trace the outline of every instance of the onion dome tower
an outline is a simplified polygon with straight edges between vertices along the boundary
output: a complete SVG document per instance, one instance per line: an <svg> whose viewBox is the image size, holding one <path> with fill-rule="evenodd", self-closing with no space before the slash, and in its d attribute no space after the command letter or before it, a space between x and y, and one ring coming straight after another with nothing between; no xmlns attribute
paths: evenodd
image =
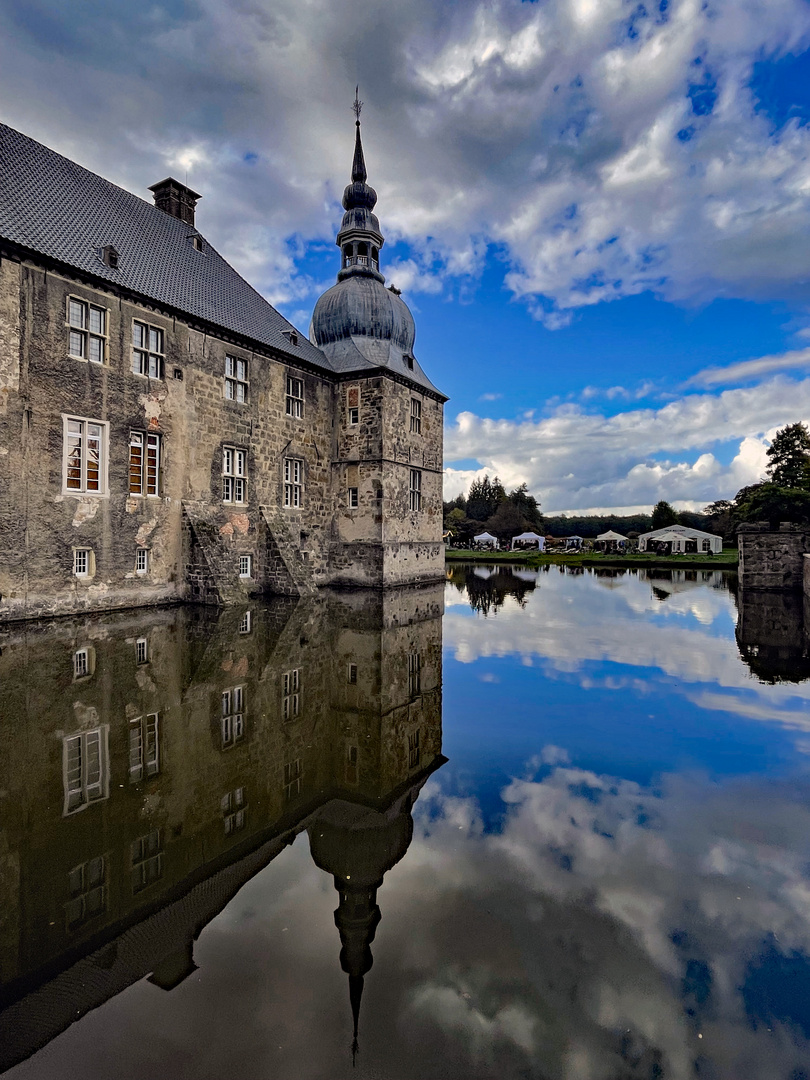
<svg viewBox="0 0 810 1080"><path fill-rule="evenodd" d="M316 303L310 327L310 338L326 355L337 371L342 372L375 368L386 368L431 391L439 393L414 359L415 324L412 314L394 287L385 288L385 278L380 270L380 252L385 242L377 216L373 213L377 200L377 193L368 183L359 120L362 104L356 94L354 109L357 118L351 181L345 188L342 203L345 212L336 239L341 252L341 266L337 276L337 284L322 295Z"/></svg>

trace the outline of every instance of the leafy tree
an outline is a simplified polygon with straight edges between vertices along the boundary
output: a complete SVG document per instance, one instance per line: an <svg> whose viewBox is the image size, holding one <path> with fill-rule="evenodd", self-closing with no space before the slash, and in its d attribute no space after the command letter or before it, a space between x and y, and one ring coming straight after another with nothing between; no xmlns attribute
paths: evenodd
<svg viewBox="0 0 810 1080"><path fill-rule="evenodd" d="M508 501L522 516L531 528L535 530L542 525L543 519L537 499L529 493L527 484L525 482L509 493Z"/></svg>
<svg viewBox="0 0 810 1080"><path fill-rule="evenodd" d="M529 530L530 524L515 504L509 499L500 504L495 512L486 522L486 530L496 537L503 544L509 544L514 536Z"/></svg>
<svg viewBox="0 0 810 1080"><path fill-rule="evenodd" d="M783 487L767 482L741 489L735 501L733 516L737 523L746 522L768 522L774 526L783 520L798 523L810 523L810 490Z"/></svg>
<svg viewBox="0 0 810 1080"><path fill-rule="evenodd" d="M810 491L810 431L804 423L798 422L778 430L767 453L769 463L766 470L770 482L777 487Z"/></svg>
<svg viewBox="0 0 810 1080"><path fill-rule="evenodd" d="M469 517L481 522L485 521L494 514L500 502L507 498L505 490L497 475L491 482L487 473L479 480L474 480L471 485L467 500L466 512Z"/></svg>
<svg viewBox="0 0 810 1080"><path fill-rule="evenodd" d="M652 532L674 524L678 524L679 520L679 516L677 512L669 503L664 500L660 500L653 509L652 514Z"/></svg>
<svg viewBox="0 0 810 1080"><path fill-rule="evenodd" d="M721 535L726 539L733 539L735 532L735 525L734 514L735 504L729 500L717 500L704 508L706 530Z"/></svg>

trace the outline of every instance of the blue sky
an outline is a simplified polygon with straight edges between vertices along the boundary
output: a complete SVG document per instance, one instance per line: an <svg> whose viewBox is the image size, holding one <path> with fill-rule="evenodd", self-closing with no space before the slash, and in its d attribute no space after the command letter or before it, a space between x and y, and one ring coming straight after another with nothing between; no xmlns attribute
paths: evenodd
<svg viewBox="0 0 810 1080"><path fill-rule="evenodd" d="M457 494L481 471L498 472L508 486L527 481L548 512L646 508L661 497L687 508L728 496L762 474L768 440L779 426L810 417L810 8L806 0L545 0L461 0L451 3L368 1L361 10L343 0L188 0L139 6L94 0L24 5L0 0L0 118L144 197L150 184L171 172L203 193L197 222L208 239L286 315L306 330L313 304L337 273L334 239L351 158L353 85L360 80L367 161L386 241L381 267L415 312L419 361L451 399L446 410L446 494Z"/></svg>

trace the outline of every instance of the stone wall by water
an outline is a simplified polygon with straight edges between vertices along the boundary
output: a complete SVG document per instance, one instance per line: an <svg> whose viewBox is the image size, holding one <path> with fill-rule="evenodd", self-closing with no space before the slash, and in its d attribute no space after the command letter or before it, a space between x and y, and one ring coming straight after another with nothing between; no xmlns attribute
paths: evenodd
<svg viewBox="0 0 810 1080"><path fill-rule="evenodd" d="M804 557L810 550L810 526L784 522L776 530L767 524L744 523L738 530L740 583L743 588L760 589L781 589L802 590L805 581Z"/></svg>

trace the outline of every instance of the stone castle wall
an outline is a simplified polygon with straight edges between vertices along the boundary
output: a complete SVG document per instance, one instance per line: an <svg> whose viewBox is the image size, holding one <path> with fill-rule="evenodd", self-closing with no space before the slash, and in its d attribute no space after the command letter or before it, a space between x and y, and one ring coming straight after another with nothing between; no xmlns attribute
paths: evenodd
<svg viewBox="0 0 810 1080"><path fill-rule="evenodd" d="M804 555L810 551L810 526L784 523L776 530L767 524L745 523L738 530L740 584L745 589L781 589L802 590L804 581Z"/></svg>
<svg viewBox="0 0 810 1080"><path fill-rule="evenodd" d="M257 591L298 594L331 582L376 586L439 579L443 574L441 526L442 406L435 398L386 376L343 382L290 365L283 356L256 352L207 334L167 314L29 262L0 258L0 517L0 620L194 600L216 604L239 603ZM103 493L70 493L65 486L65 417L101 422L104 432ZM68 354L67 304L71 296L106 311L105 362L93 363ZM129 444L131 431L161 437L160 494L137 496L129 493ZM132 372L133 319L163 330L165 378L155 380ZM246 499L241 505L223 503L223 455L228 446L247 453ZM247 401L227 400L224 391L226 354L248 363ZM302 462L301 506L284 507L284 459ZM303 416L290 416L286 408L288 375L304 382ZM422 506L417 514L408 509L412 469L420 471ZM87 576L73 574L74 550L90 551ZM421 404L421 432L410 431L411 399ZM136 549L148 551L148 571L136 573ZM240 555L252 557L250 577L240 577ZM358 423L350 423L349 400L358 401ZM349 506L351 489L356 487L358 506Z"/></svg>

